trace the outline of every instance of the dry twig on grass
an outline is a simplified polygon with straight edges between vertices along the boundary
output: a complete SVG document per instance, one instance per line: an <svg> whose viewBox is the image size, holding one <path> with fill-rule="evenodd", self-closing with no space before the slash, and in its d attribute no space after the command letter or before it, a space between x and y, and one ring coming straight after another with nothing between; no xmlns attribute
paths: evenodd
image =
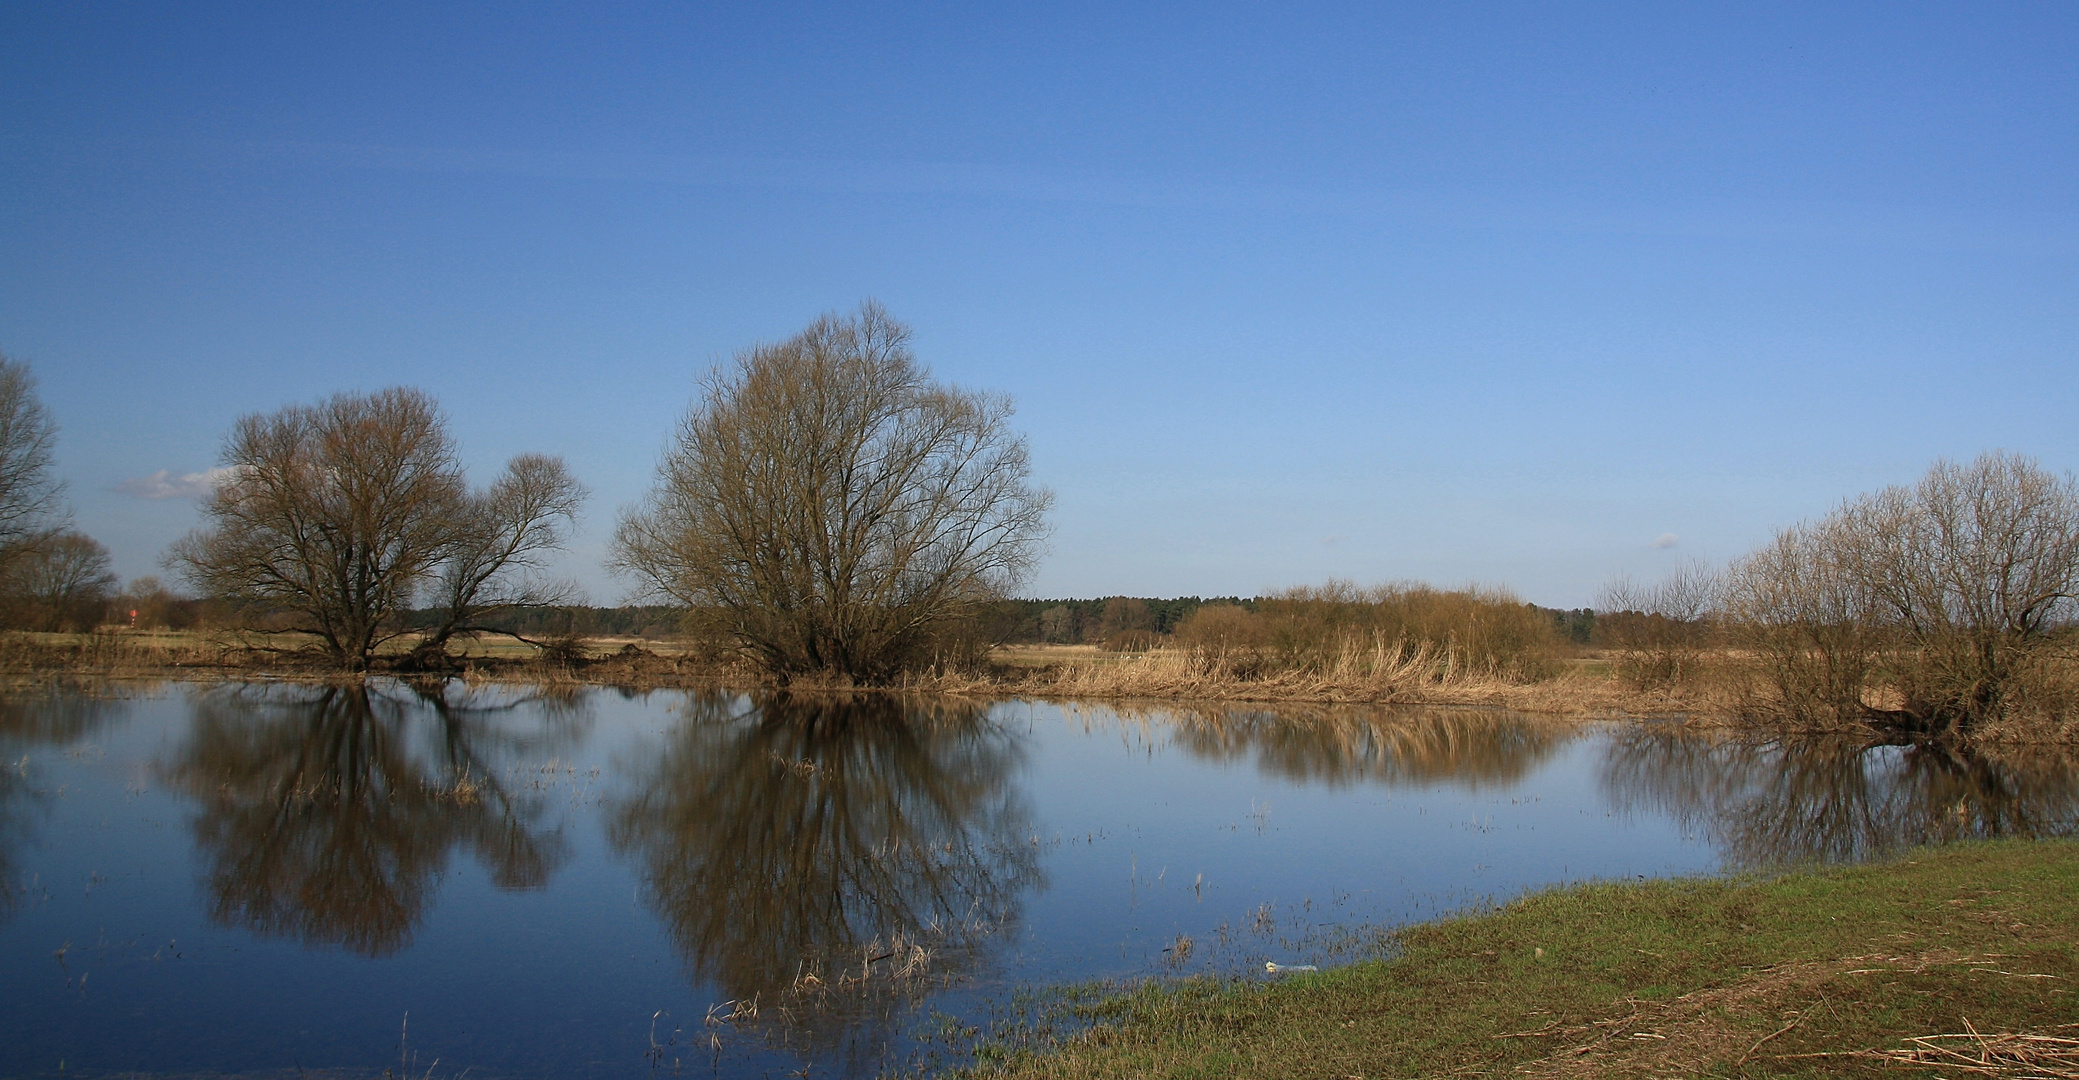
<svg viewBox="0 0 2079 1080"><path fill-rule="evenodd" d="M1931 1065L1986 1076L2052 1080L2079 1078L2079 1038L2020 1033L1981 1034L1965 1020L1966 1032L1911 1037L1905 1040L1908 1045L1899 1049L1859 1051L1857 1055L1907 1064Z"/></svg>

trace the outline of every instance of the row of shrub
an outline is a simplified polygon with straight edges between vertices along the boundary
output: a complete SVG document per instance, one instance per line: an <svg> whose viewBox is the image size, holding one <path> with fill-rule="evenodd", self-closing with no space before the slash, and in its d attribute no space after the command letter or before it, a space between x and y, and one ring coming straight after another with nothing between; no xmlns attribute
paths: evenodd
<svg viewBox="0 0 2079 1080"><path fill-rule="evenodd" d="M1548 677L1557 671L1569 647L1551 617L1501 588L1440 589L1415 582L1365 587L1337 580L1322 586L1293 589L1258 599L1251 608L1233 604L1205 604L1177 626L1175 644L1211 657L1249 656L1270 670L1321 672L1356 651L1383 655L1426 645L1443 663L1465 671L1522 681Z"/></svg>
<svg viewBox="0 0 2079 1080"><path fill-rule="evenodd" d="M1355 657L1395 665L1417 651L1454 670L1518 681L1549 678L1579 643L1601 646L1618 679L1637 690L1670 692L1693 703L1711 695L1753 719L1794 728L1873 727L1913 738L1954 739L1997 725L2036 731L2079 725L2079 479L2048 472L2031 460L1996 451L1966 464L1938 462L1919 482L1852 497L1826 517L1780 530L1767 545L1721 569L1694 562L1651 584L1612 581L1593 610L1557 611L1535 607L1498 588L1439 589L1416 583L1362 588L1342 581L1245 600L1198 601L1161 629L1135 617L1175 609L1112 597L1096 613L1103 647L1126 652L1162 647L1199 656L1207 668L1241 679L1285 673L1350 672Z"/></svg>

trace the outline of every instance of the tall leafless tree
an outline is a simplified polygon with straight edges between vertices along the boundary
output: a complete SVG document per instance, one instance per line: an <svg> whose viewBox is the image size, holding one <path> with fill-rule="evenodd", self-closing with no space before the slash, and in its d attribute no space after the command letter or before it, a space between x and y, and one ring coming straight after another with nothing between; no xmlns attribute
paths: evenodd
<svg viewBox="0 0 2079 1080"><path fill-rule="evenodd" d="M1914 650L1916 663L1899 673L1911 723L1938 731L1964 729L2003 713L2034 653L2046 643L2052 630L2079 615L2079 480L2046 471L2031 459L1995 451L1964 465L1940 461L1912 488L1893 487L1852 503L1840 512L1855 545L1849 557L1880 616L1901 631Z"/></svg>
<svg viewBox="0 0 2079 1080"><path fill-rule="evenodd" d="M1026 445L1009 427L1009 400L937 384L911 354L908 329L869 301L850 317L826 316L789 341L741 352L731 367L712 374L661 461L657 484L643 505L625 516L616 535L615 564L651 594L674 599L744 648L780 680L816 671L873 683L928 659L940 634L1019 583L1037 555L1050 494L1032 484Z"/></svg>
<svg viewBox="0 0 2079 1080"><path fill-rule="evenodd" d="M62 485L53 474L53 455L57 428L35 393L35 381L27 365L0 354L0 569L29 552L41 540L63 526Z"/></svg>
<svg viewBox="0 0 2079 1080"><path fill-rule="evenodd" d="M1736 569L1734 611L1778 655L1772 672L1785 703L1820 702L1827 710L1933 737L1966 735L1986 721L2008 714L2040 675L2042 654L2079 615L2079 478L2051 473L2027 457L1992 451L1967 464L1939 461L1916 485L1892 487L1852 499L1819 523L1787 530ZM1881 680L1900 700L1896 707L1878 707L1864 691Z"/></svg>
<svg viewBox="0 0 2079 1080"><path fill-rule="evenodd" d="M177 543L168 557L201 591L278 619L278 628L316 635L326 653L348 670L365 670L381 644L411 631L402 618L429 582L442 581L438 598L450 615L480 613L493 596L508 604L514 597L502 591L509 574L536 566L536 555L562 541L556 517L568 518L583 493L557 460L531 457L516 459L503 479L484 495L470 495L443 418L433 400L415 389L394 388L367 395L341 394L315 406L291 406L272 414L246 416L233 430L221 459L228 472L204 508L208 524Z"/></svg>

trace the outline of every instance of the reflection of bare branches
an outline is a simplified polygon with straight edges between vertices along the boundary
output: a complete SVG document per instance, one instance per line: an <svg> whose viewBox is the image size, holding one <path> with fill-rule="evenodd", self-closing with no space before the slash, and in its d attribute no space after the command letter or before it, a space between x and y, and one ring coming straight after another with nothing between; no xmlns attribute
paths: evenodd
<svg viewBox="0 0 2079 1080"><path fill-rule="evenodd" d="M1520 780L1573 736L1574 728L1517 714L1483 710L1416 709L1276 708L1238 706L1197 709L1164 709L1149 715L1122 709L1121 718L1161 721L1173 742L1200 758L1223 761L1253 757L1263 771L1291 779L1330 785L1357 783L1395 784L1453 782L1469 786Z"/></svg>
<svg viewBox="0 0 2079 1080"><path fill-rule="evenodd" d="M2079 773L2070 759L2053 755L2022 761L2001 760L1941 746L1894 747L1839 740L1754 741L1697 735L1671 728L1634 727L1615 737L1601 771L1605 794L1621 808L1642 807L1668 813L1687 826L1706 832L1722 845L1728 862L1738 865L1765 865L1806 860L1850 860L1868 857L1901 847L1975 837L2068 835L2079 830Z"/></svg>
<svg viewBox="0 0 2079 1080"><path fill-rule="evenodd" d="M0 742L17 749L41 745L56 745L81 739L103 726L119 711L121 697L64 684L48 684L24 688L12 688L0 693Z"/></svg>
<svg viewBox="0 0 2079 1080"><path fill-rule="evenodd" d="M629 798L611 813L611 842L641 862L648 894L694 977L716 981L735 999L788 1005L798 1033L819 1044L854 1039L848 1053L872 1053L884 1037L896 1004L926 971L939 978L979 961L982 943L1019 914L1022 894L1041 881L1026 812L1005 784L1021 755L1011 736L971 705L919 705L885 697L803 699L778 696L751 706L717 696L691 699L688 711Z"/></svg>
<svg viewBox="0 0 2079 1080"><path fill-rule="evenodd" d="M542 802L506 790L486 752L513 753L571 723L574 714L552 702L451 700L442 687L419 687L407 695L353 684L321 687L242 687L198 695L189 743L169 776L203 805L194 829L208 861L213 918L220 923L378 956L405 945L427 902L430 884L457 845L470 848L502 888L539 888L563 856L562 836L537 832ZM524 716L520 731L504 723Z"/></svg>
<svg viewBox="0 0 2079 1080"><path fill-rule="evenodd" d="M48 685L0 692L0 923L12 917L23 895L14 862L16 848L29 838L36 820L48 811L49 794L35 786L31 749L61 745L81 739L110 721L119 709L118 699L72 688Z"/></svg>

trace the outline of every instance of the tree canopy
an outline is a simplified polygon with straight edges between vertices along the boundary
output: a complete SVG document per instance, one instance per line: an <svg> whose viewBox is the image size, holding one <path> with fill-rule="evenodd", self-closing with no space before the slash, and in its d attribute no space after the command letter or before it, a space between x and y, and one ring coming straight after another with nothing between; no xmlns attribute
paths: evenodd
<svg viewBox="0 0 2079 1080"><path fill-rule="evenodd" d="M0 354L0 570L29 553L64 525L63 488L54 475L52 454L56 443L57 427L35 393L35 381L26 364Z"/></svg>
<svg viewBox="0 0 2079 1080"><path fill-rule="evenodd" d="M872 683L929 660L949 630L1016 586L1037 556L1050 494L1032 484L1025 442L1009 428L1009 400L936 383L910 352L910 331L870 301L849 317L827 315L790 340L747 350L709 378L660 462L656 484L643 505L624 517L617 532L614 563L654 595L673 598L739 645L781 680L816 672Z"/></svg>
<svg viewBox="0 0 2079 1080"><path fill-rule="evenodd" d="M432 399L415 389L394 388L367 395L339 394L321 403L243 417L233 429L221 458L227 474L204 506L205 525L176 544L168 559L206 594L236 602L277 629L315 635L325 652L349 670L366 670L379 646L409 630L401 616L432 582L442 619L427 641L439 647L489 607L555 600L553 593L523 579L543 551L558 546L584 492L556 459L522 455L485 494L471 494L444 419Z"/></svg>

